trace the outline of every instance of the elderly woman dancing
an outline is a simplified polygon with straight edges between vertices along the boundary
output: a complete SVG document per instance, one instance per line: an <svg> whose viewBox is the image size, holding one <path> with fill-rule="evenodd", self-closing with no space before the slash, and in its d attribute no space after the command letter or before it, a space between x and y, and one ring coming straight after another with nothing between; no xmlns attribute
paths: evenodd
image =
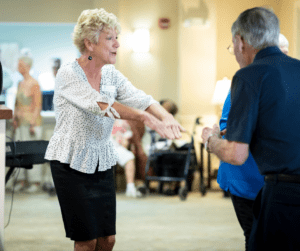
<svg viewBox="0 0 300 251"><path fill-rule="evenodd" d="M45 158L51 161L51 169L61 210L67 238L75 241L75 250L112 250L115 242L116 208L116 199L112 168L118 160L116 152L110 138L115 118L140 121L150 128L155 130L163 137L171 139L180 138L184 128L149 95L135 88L114 66L119 45L117 38L120 31L120 26L115 15L108 13L103 9L95 9L82 12L74 29L73 40L81 54L80 58L61 67L57 74L55 87L54 102L56 125L54 132L47 149Z"/></svg>

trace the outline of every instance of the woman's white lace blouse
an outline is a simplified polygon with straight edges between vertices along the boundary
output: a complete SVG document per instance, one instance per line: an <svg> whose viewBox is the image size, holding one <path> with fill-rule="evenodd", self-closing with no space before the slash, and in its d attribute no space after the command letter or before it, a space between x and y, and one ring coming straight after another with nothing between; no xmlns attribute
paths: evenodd
<svg viewBox="0 0 300 251"><path fill-rule="evenodd" d="M89 83L85 74L78 62L74 61L61 67L56 77L55 89L53 102L55 111L56 125L45 155L45 159L58 161L70 164L70 167L84 173L94 173L99 162L98 171L104 171L110 168L116 164L118 157L110 138L115 118L112 113L119 118L119 114L110 106L116 101L128 106L143 110L147 109L152 103L158 103L151 96L136 88L112 65L105 65L102 69L102 74L100 86L100 93L93 89ZM96 102L101 102L108 103L108 107L102 111ZM104 117L106 112L110 117Z"/></svg>

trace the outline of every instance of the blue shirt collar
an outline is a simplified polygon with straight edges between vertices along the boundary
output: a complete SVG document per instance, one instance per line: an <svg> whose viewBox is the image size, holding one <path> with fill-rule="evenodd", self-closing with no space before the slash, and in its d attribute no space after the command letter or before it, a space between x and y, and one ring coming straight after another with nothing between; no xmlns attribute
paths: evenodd
<svg viewBox="0 0 300 251"><path fill-rule="evenodd" d="M273 54L277 54L282 53L280 49L276 46L271 46L273 47L268 47L259 51L256 55L254 59L254 61L261 59L265 57Z"/></svg>

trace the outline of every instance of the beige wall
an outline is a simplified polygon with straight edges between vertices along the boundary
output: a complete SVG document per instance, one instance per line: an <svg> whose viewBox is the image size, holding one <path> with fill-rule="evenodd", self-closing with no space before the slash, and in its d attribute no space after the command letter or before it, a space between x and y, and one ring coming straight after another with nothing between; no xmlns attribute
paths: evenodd
<svg viewBox="0 0 300 251"><path fill-rule="evenodd" d="M299 19L300 19L299 15L300 9L300 1L298 0L290 0L286 1L281 1L281 7L279 13L280 20L281 32L286 36L290 43L289 54L290 55L299 59L300 59L300 48L297 48L297 43L300 47L300 34L299 36L300 30L300 24ZM297 13L297 9L298 11L298 16Z"/></svg>
<svg viewBox="0 0 300 251"><path fill-rule="evenodd" d="M179 22L180 32L179 38L180 44L179 50L180 62L180 96L181 114L180 118L183 125L187 130L192 131L193 125L196 117L202 116L202 122L210 124L216 122L214 117L212 121L209 117L214 116L214 107L211 103L211 99L213 94L216 80L216 66L217 60L216 47L217 43L216 30L216 7L214 1L204 1L205 6L204 6L207 11L207 23L203 25L186 27L183 25L183 21L187 18L186 15L194 10L198 11L200 5L198 0L181 0L180 11L180 24Z"/></svg>
<svg viewBox="0 0 300 251"><path fill-rule="evenodd" d="M22 0L0 0L0 7L1 13L0 18L0 22L76 22L78 17L83 9L93 8L93 1L79 0L30 0L26 1Z"/></svg>
<svg viewBox="0 0 300 251"><path fill-rule="evenodd" d="M120 38L121 45L119 55L119 68L124 75L138 88L142 89L147 93L151 94L155 99L159 100L163 98L169 98L178 103L178 13L178 7L175 0L154 0L150 1L146 0L119 0L119 19L121 23L122 31ZM148 28L150 31L150 53L134 53L131 48L129 42L130 37L136 28ZM158 27L158 19L162 17L171 19L171 25L169 29L163 30Z"/></svg>

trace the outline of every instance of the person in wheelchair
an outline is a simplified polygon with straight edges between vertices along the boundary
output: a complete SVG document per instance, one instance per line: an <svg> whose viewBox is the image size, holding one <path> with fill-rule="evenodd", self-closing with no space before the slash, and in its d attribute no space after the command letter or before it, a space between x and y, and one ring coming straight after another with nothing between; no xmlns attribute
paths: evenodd
<svg viewBox="0 0 300 251"><path fill-rule="evenodd" d="M130 126L126 120L121 120L117 119L114 124L112 132L112 140L119 157L117 163L120 166L125 169L126 183L126 197L141 197L141 192L136 190L135 183L135 174L136 170L135 165L135 156L130 149L130 140L133 134L131 130Z"/></svg>
<svg viewBox="0 0 300 251"><path fill-rule="evenodd" d="M165 183L162 189L163 194L171 196L173 195L177 195L180 188L180 182L167 182L169 183ZM170 113L174 116L178 113L178 108L176 104L171 100L169 99L162 99L164 100L160 100L160 104ZM156 144L157 147L161 147L157 144L159 144L162 142L166 142L166 143L163 147L164 149L169 148L171 147L172 141L173 140L164 139L160 138Z"/></svg>
<svg viewBox="0 0 300 251"><path fill-rule="evenodd" d="M172 196L177 195L179 194L180 186L181 188L180 182L176 181L172 181L170 182L163 182L160 187L159 189L160 191L159 192L165 194L163 195ZM156 141L155 145L155 149L158 150L166 150L170 149L175 146L174 145L175 142L171 140L163 138L161 138L158 134L154 132L155 136L155 141ZM178 112L178 106L172 100L168 99L164 99L159 101L161 105L162 106L170 113L175 117L175 116ZM182 146L186 144L188 144L189 143L183 140L180 140L180 145ZM150 147L150 142L147 148L148 150ZM189 178L190 181L193 178ZM148 152L147 151L149 157L149 150Z"/></svg>

